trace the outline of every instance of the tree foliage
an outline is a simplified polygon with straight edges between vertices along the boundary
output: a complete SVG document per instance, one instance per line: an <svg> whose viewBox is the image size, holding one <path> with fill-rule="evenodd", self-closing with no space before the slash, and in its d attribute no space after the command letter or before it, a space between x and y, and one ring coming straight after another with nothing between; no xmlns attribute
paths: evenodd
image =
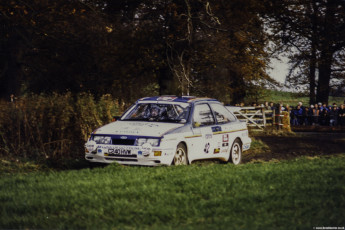
<svg viewBox="0 0 345 230"><path fill-rule="evenodd" d="M341 0L268 0L270 8L268 20L275 38L279 41L279 48L284 51L290 51L291 69L287 80L294 84L308 84L310 93L310 102L328 102L328 98L332 83L344 84L345 72L342 66L344 65L345 39L345 2Z"/></svg>
<svg viewBox="0 0 345 230"><path fill-rule="evenodd" d="M259 13L263 5L253 0L218 1L212 0L144 0L140 1L128 0L111 1L107 0L58 0L54 1L42 0L11 0L0 2L1 37L0 64L1 97L7 98L12 94L65 92L69 90L73 93L90 92L98 97L107 93L126 103L143 96L158 94L190 94L215 97L228 103L241 101L247 92L252 92L254 88L271 80L265 73L267 55L264 50L267 43L267 39Z"/></svg>

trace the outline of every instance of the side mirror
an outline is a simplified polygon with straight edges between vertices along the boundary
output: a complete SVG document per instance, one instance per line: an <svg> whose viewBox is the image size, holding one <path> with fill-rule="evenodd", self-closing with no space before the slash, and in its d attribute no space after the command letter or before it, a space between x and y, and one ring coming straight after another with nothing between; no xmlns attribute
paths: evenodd
<svg viewBox="0 0 345 230"><path fill-rule="evenodd" d="M112 122L114 122L120 120L121 117L119 116L113 116Z"/></svg>
<svg viewBox="0 0 345 230"><path fill-rule="evenodd" d="M201 124L197 122L194 122L193 125L194 128L200 127Z"/></svg>

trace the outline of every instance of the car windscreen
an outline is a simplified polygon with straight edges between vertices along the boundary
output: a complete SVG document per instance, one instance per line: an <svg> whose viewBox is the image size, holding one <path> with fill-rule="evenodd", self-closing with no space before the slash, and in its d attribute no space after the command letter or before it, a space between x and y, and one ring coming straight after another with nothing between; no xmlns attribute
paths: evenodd
<svg viewBox="0 0 345 230"><path fill-rule="evenodd" d="M146 103L139 103L128 112L126 116L121 119L122 120L148 121L161 122L167 122L184 123L188 120L189 112L189 108L190 108L188 104L168 104Z"/></svg>

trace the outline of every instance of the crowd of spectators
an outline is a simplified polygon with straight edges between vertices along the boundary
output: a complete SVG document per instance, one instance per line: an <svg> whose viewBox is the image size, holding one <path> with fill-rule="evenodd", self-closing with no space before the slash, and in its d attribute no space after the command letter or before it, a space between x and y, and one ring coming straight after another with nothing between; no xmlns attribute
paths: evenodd
<svg viewBox="0 0 345 230"><path fill-rule="evenodd" d="M301 101L294 107L287 105L284 106L282 103L277 104L265 102L264 106L266 109L278 111L278 112L283 111L287 111L290 115L290 123L292 126L303 125L311 125L334 126L345 126L345 100L344 103L339 106L335 103L331 105L327 105L326 103L319 103L308 106L304 106Z"/></svg>

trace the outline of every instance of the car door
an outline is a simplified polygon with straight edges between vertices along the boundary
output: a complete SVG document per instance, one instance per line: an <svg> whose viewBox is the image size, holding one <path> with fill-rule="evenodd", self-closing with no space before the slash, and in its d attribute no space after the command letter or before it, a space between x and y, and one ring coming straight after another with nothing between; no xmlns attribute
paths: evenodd
<svg viewBox="0 0 345 230"><path fill-rule="evenodd" d="M211 103L210 105L214 115L215 119L216 125L212 127L212 132L214 143L217 148L214 152L219 155L215 156L216 157L224 158L227 159L233 142L237 136L236 130L238 129L236 121L236 117L225 108L222 104L216 103Z"/></svg>
<svg viewBox="0 0 345 230"><path fill-rule="evenodd" d="M192 159L198 159L211 158L213 154L214 148L215 148L213 140L213 132L212 128L215 124L215 122L212 111L207 103L200 104L195 104L194 109L192 120L193 126L193 140L191 140L193 146L193 150L190 154Z"/></svg>

